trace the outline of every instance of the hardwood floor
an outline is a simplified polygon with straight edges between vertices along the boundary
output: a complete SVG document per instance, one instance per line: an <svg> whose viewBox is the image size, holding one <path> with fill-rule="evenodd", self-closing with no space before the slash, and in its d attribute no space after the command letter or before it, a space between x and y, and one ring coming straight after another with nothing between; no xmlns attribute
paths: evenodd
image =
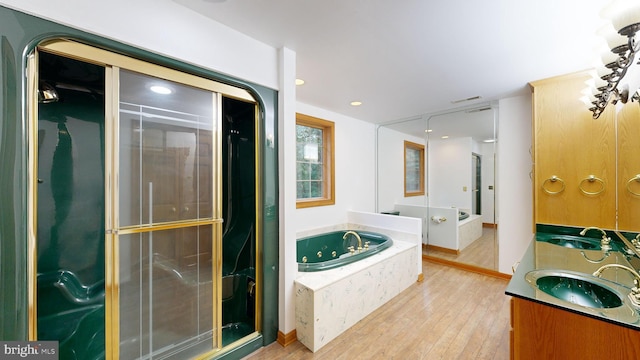
<svg viewBox="0 0 640 360"><path fill-rule="evenodd" d="M423 250L423 253L427 254L447 260L468 264L484 268L497 270L497 266L495 246L495 236L496 230L495 228L483 227L482 236L471 243L457 255L450 253L433 249Z"/></svg>
<svg viewBox="0 0 640 360"><path fill-rule="evenodd" d="M315 353L313 353L297 341L288 347L273 343L244 358L244 360L299 359L340 359L344 360L369 359L509 359L510 298L503 293L508 281L425 261L422 266L425 279L422 283L416 283Z"/></svg>

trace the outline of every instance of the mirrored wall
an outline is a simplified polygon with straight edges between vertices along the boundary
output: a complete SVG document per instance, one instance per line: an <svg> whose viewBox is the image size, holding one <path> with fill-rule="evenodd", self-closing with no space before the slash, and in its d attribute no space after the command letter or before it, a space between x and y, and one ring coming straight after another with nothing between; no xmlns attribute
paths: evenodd
<svg viewBox="0 0 640 360"><path fill-rule="evenodd" d="M495 182L497 150L497 104L485 103L444 112L424 115L383 124L377 128L377 185L376 204L378 212L420 218L423 223L423 254L438 259L498 271L498 241L497 237L498 217ZM406 182L415 182L415 175L408 168L415 170L415 157L407 157L407 144L424 144L424 165L421 170L424 176L424 192L406 192Z"/></svg>

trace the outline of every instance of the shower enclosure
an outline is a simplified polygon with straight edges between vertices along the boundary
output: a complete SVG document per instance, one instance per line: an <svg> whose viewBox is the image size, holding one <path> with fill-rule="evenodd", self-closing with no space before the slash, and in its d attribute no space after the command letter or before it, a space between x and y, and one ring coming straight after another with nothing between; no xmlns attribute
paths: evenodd
<svg viewBox="0 0 640 360"><path fill-rule="evenodd" d="M40 46L29 62L31 86L38 99L32 99L33 126L35 174L33 191L35 235L32 246L37 251L31 255L32 302L37 306L32 320L33 339L60 341L60 359L183 359L216 352L241 339L249 339L260 331L261 300L260 251L258 211L258 104L247 91L69 41L54 41Z"/></svg>

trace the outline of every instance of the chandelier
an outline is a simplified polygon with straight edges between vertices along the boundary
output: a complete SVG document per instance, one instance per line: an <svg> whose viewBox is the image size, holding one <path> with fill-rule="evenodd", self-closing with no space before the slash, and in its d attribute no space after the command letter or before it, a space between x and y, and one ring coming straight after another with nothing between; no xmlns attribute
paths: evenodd
<svg viewBox="0 0 640 360"><path fill-rule="evenodd" d="M615 104L619 101L623 103L630 101L640 101L640 71L637 60L636 55L640 50L640 0L613 0L602 9L601 16L609 22L597 32L604 38L608 48L602 55L601 61L602 65L598 66L590 81L590 88L586 94L594 120L599 117L609 103Z"/></svg>

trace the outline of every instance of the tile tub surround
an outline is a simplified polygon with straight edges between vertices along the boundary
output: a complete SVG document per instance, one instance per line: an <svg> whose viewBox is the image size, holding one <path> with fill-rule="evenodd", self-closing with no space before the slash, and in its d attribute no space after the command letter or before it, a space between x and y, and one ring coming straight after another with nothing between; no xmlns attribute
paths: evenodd
<svg viewBox="0 0 640 360"><path fill-rule="evenodd" d="M295 280L296 329L298 340L312 351L316 351L382 305L416 282L418 275L414 265L416 260L415 244L394 239L394 245L378 254L339 268L313 273L304 273Z"/></svg>

